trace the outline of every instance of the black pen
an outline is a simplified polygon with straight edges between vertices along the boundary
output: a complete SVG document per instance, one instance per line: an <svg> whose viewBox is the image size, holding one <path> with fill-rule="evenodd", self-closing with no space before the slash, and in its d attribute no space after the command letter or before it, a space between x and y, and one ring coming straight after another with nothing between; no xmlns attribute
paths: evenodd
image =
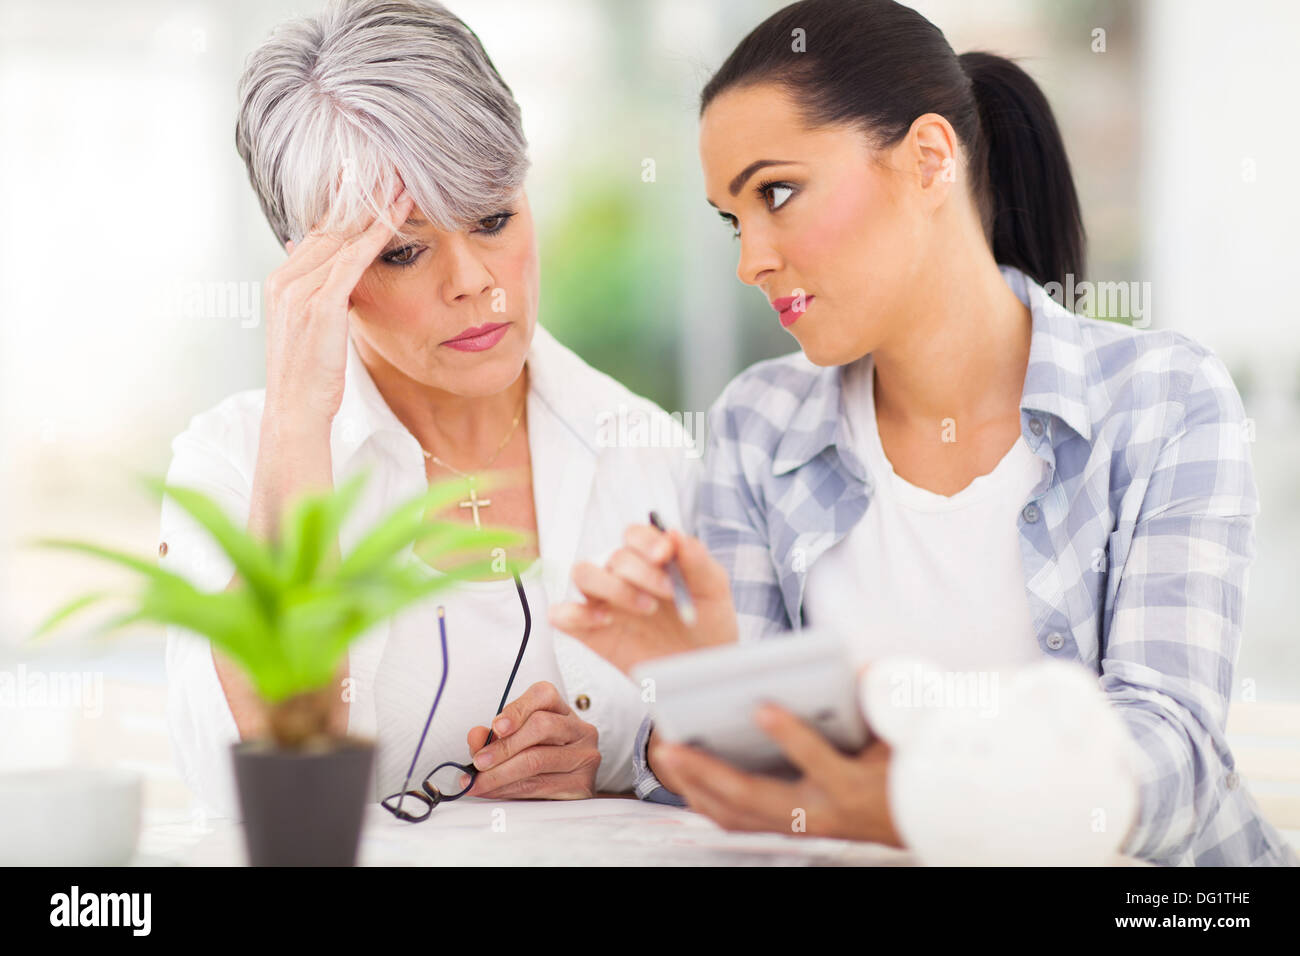
<svg viewBox="0 0 1300 956"><path fill-rule="evenodd" d="M688 626L694 626L697 620L697 611L675 559L668 565L667 570L673 585L675 605L680 618ZM655 511L651 510L649 514L649 521L652 526L662 532L668 531Z"/></svg>

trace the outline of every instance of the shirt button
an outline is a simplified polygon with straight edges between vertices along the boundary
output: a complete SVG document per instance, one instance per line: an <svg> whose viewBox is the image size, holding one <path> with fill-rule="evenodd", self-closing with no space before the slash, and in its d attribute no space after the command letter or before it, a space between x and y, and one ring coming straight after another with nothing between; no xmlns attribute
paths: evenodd
<svg viewBox="0 0 1300 956"><path fill-rule="evenodd" d="M590 698L586 695L582 694L575 699L575 705L579 710L584 711L588 710L591 704Z"/></svg>
<svg viewBox="0 0 1300 956"><path fill-rule="evenodd" d="M1234 790L1238 787L1240 780L1238 773L1233 770L1226 775L1225 782L1227 789Z"/></svg>
<svg viewBox="0 0 1300 956"><path fill-rule="evenodd" d="M1036 418L1032 418L1029 422L1029 429L1034 436L1041 436L1043 432L1044 427L1040 419Z"/></svg>
<svg viewBox="0 0 1300 956"><path fill-rule="evenodd" d="M1040 513L1038 507L1031 503L1024 507L1022 514L1024 520L1030 523L1036 523L1039 519Z"/></svg>
<svg viewBox="0 0 1300 956"><path fill-rule="evenodd" d="M1048 636L1046 641L1048 648L1054 651L1063 648L1065 641L1064 636L1058 632L1053 632Z"/></svg>
<svg viewBox="0 0 1300 956"><path fill-rule="evenodd" d="M164 541L160 543L158 552L160 557L165 557L168 552L168 544Z"/></svg>

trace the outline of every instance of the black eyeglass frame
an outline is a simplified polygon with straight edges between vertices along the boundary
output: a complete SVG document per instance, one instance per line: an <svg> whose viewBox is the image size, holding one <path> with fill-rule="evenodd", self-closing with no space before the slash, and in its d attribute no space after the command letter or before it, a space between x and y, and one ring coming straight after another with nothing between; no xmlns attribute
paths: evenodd
<svg viewBox="0 0 1300 956"><path fill-rule="evenodd" d="M401 791L381 799L381 805L400 820L413 823L427 819L438 804L458 799L470 790L479 771L472 763L467 765L452 761L441 763L428 773L421 785L421 790L408 789L416 765L428 731L446 685L449 669L445 616L445 608L439 605L438 612L440 637L443 665L441 680ZM518 573L512 566L511 571L524 616L524 630L518 653L494 716L499 715L507 702L531 634L531 614L525 591ZM448 767L455 768L469 777L468 781L460 791L449 794L443 793L431 783L434 776ZM401 808L405 797L413 797L425 805L423 813L413 814ZM495 740L495 734L489 723L489 733L484 746Z"/></svg>

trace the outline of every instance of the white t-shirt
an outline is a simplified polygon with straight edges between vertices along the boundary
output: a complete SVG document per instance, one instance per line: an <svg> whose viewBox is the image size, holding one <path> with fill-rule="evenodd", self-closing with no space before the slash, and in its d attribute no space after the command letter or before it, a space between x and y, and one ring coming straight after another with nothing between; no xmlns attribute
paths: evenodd
<svg viewBox="0 0 1300 956"><path fill-rule="evenodd" d="M1031 620L1021 558L1018 517L1046 467L1020 436L995 467L950 497L916 487L895 474L878 437L873 392L874 366L870 355L844 370L844 407L850 442L869 471L874 489L868 509L857 525L809 569L804 598L808 625L836 630L848 638L860 663L873 663L859 687L862 709L873 729L894 748L889 784L890 809L904 842L922 862L932 865L1102 865L1110 862L1136 814L1137 791L1128 734L1091 675L1075 665L1046 658L1039 649ZM1099 811L1107 826L1096 828Z"/></svg>
<svg viewBox="0 0 1300 956"><path fill-rule="evenodd" d="M470 728L491 725L518 653L524 630L523 609L512 577L496 581L465 581L416 603L396 617L377 669L374 683L378 724L385 729L377 738L377 785L385 795L397 793L406 777L443 673L437 606L444 606L447 638L448 678L409 785L415 790L432 768L449 760L469 764L470 755L466 740ZM507 701L514 701L535 682L549 681L563 694L564 685L547 616L547 594L541 585L540 562L536 560L520 573L531 613L531 634ZM441 574L417 557L412 557L412 564L433 577Z"/></svg>
<svg viewBox="0 0 1300 956"><path fill-rule="evenodd" d="M809 626L825 625L843 631L863 661L894 655L921 656L944 668L969 669L1026 664L1042 658L1032 627L1022 563L1017 517L1041 479L1045 465L1020 437L990 473L978 477L953 496L943 496L913 485L896 475L884 452L877 429L873 392L874 364L870 355L844 369L844 407L850 442L868 469L874 487L870 503L862 519L809 569L805 589L805 617Z"/></svg>

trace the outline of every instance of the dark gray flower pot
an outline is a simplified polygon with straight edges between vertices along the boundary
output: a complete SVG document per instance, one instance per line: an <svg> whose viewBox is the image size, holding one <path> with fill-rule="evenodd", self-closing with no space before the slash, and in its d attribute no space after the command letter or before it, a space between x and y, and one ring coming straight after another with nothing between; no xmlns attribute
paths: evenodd
<svg viewBox="0 0 1300 956"><path fill-rule="evenodd" d="M263 742L244 741L231 746L249 863L254 866L353 866L356 859L374 752L373 742L346 738L331 742L327 750L299 751L278 748Z"/></svg>

